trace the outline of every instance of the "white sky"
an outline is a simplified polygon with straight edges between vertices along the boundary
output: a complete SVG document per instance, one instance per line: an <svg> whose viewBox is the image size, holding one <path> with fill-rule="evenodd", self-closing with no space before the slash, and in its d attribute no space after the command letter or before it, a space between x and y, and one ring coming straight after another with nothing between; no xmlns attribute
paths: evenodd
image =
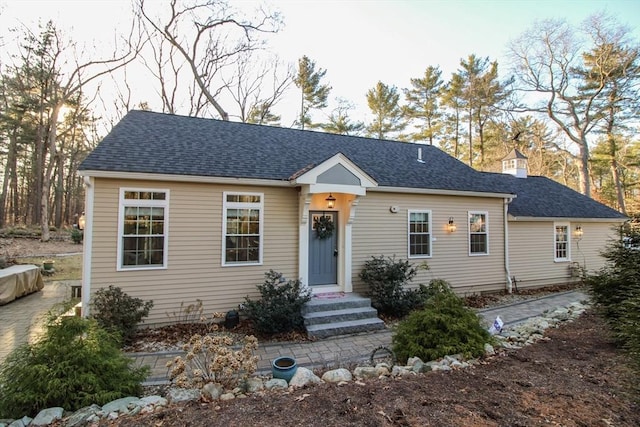
<svg viewBox="0 0 640 427"><path fill-rule="evenodd" d="M271 0L272 4L283 13L285 27L272 40L273 49L285 61L295 63L303 55L310 57L319 67L327 70L324 82L332 86L331 99L339 96L357 104L358 110L352 118L364 119L367 112L365 93L379 81L400 88L409 87L409 78L422 76L426 67L440 65L445 81L457 70L460 60L472 53L498 61L502 78L507 73L506 44L538 20L549 18L565 18L576 24L595 12L606 11L617 17L620 22L633 28L636 39L640 41L640 0L510 0L437 0L391 1ZM35 23L53 19L59 27L75 34L78 39L89 40L93 39L109 41L115 27L126 25L130 8L128 0L0 0L0 33L4 50L10 50L8 29L23 23L35 29ZM298 102L291 101L291 119L283 110L283 127L291 123ZM136 83L142 91L147 82L143 79ZM238 5L254 4L245 0L230 3ZM159 0L146 0L155 3Z"/></svg>

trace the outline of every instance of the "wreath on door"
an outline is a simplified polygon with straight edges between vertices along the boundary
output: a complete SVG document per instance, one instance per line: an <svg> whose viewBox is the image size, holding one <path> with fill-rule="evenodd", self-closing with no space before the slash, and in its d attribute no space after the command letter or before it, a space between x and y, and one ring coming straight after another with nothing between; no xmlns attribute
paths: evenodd
<svg viewBox="0 0 640 427"><path fill-rule="evenodd" d="M334 222L333 222L331 216L319 215L314 220L314 226L316 233L316 237L321 240L328 238L332 236L335 228Z"/></svg>

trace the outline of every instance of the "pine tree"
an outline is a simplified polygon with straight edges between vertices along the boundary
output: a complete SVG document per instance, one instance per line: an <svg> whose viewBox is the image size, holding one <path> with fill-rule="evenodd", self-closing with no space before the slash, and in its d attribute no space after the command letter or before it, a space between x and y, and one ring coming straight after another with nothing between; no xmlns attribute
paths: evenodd
<svg viewBox="0 0 640 427"><path fill-rule="evenodd" d="M316 72L316 63L310 59L306 55L298 60L298 72L294 80L295 85L301 89L301 109L299 123L300 128L304 130L306 125L310 128L316 128L321 125L312 122L310 114L310 109L321 109L327 107L327 99L331 90L331 86L320 84L327 71L319 68Z"/></svg>
<svg viewBox="0 0 640 427"><path fill-rule="evenodd" d="M437 67L430 66L426 69L423 78L411 78L410 80L412 87L404 90L407 103L403 110L404 115L409 121L418 122L415 126L416 132L409 134L409 139L413 141L424 141L428 140L430 145L433 145L434 139L438 137L442 132L443 124L439 121L442 114L439 109L438 101L443 90L443 82L441 78L441 70Z"/></svg>
<svg viewBox="0 0 640 427"><path fill-rule="evenodd" d="M371 137L382 139L392 136L391 134L401 131L406 127L406 123L402 121L402 109L399 103L399 95L396 86L388 86L379 81L376 86L368 91L366 96L368 105L374 117L372 121L367 127L367 134Z"/></svg>

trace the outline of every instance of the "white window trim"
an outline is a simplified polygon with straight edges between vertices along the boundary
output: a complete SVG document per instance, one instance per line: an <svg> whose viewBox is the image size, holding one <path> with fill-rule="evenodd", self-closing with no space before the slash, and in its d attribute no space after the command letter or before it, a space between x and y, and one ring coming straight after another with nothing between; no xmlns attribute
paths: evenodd
<svg viewBox="0 0 640 427"><path fill-rule="evenodd" d="M407 217L407 254L409 259L424 259L433 257L433 239L432 216L432 211L425 209L409 209ZM411 213L428 213L429 239L429 255L411 255L411 242L410 238L411 234L411 230L410 226L411 222Z"/></svg>
<svg viewBox="0 0 640 427"><path fill-rule="evenodd" d="M168 265L169 216L169 206L170 190L158 188L145 188L121 187L119 193L118 231L116 271L154 270L167 269ZM160 207L164 208L164 230L163 253L163 266L124 266L122 262L125 207ZM165 193L165 200L153 200L125 199L125 192L161 192Z"/></svg>
<svg viewBox="0 0 640 427"><path fill-rule="evenodd" d="M489 220L489 216L488 211L468 211L467 220L467 229L468 239L467 237L468 245L468 255L472 257L479 256L486 256L490 255L490 249ZM482 253L472 253L471 248L471 228L469 223L471 215L475 214L479 214L484 215L485 219L485 223L486 247L486 252Z"/></svg>
<svg viewBox="0 0 640 427"><path fill-rule="evenodd" d="M223 192L222 223L222 242L221 265L224 267L231 267L254 266L263 264L264 232L264 193L244 192ZM257 262L226 262L226 247L227 223L226 212L228 208L247 209L259 209L260 232L259 259ZM231 202L227 202L227 195L252 196L260 196L260 203Z"/></svg>
<svg viewBox="0 0 640 427"><path fill-rule="evenodd" d="M554 262L571 262L571 227L569 222L554 222L553 227L553 252ZM567 258L559 258L556 256L557 252L557 242L558 244L557 238L556 227L560 227L558 226L562 226L566 227L567 243Z"/></svg>

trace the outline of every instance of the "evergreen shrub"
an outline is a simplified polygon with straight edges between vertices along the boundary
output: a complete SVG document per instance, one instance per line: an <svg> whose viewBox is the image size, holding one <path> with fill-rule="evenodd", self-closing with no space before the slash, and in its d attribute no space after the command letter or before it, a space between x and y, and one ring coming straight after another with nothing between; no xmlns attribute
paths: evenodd
<svg viewBox="0 0 640 427"><path fill-rule="evenodd" d="M47 321L42 338L33 344L25 344L15 349L0 367L0 418L20 418L25 415L34 417L40 410L51 407L62 407L68 411L74 411L94 403L100 405L119 398L134 395L140 395L141 389L140 383L145 379L148 372L148 368L134 368L131 360L120 351L116 337L98 326L96 320L77 317L64 317L57 319L52 318Z"/></svg>
<svg viewBox="0 0 640 427"><path fill-rule="evenodd" d="M621 238L607 247L603 255L607 260L605 267L598 273L587 277L586 281L595 307L603 316L610 326L617 343L628 351L636 367L640 370L640 249L636 246L625 244L630 241L640 241L640 234L630 232L626 240Z"/></svg>
<svg viewBox="0 0 640 427"><path fill-rule="evenodd" d="M477 357L484 354L484 344L492 342L492 338L487 329L482 325L480 317L471 309L464 305L464 301L453 292L445 281L437 280L424 290L430 294L422 309L413 312L400 322L392 338L394 352L399 360L404 362L410 357L418 357L425 361L434 360L448 355L461 354L467 357Z"/></svg>
<svg viewBox="0 0 640 427"><path fill-rule="evenodd" d="M270 335L283 332L304 331L304 320L302 314L303 307L311 298L310 290L303 290L300 280L286 280L282 274L270 269L265 275L265 282L257 286L262 297L258 300L253 300L246 296L243 311L251 321L257 333L264 335Z"/></svg>
<svg viewBox="0 0 640 427"><path fill-rule="evenodd" d="M100 326L108 331L119 334L123 343L129 343L135 334L136 328L143 318L147 316L153 306L153 301L148 301L144 302L139 298L134 298L123 292L121 288L111 285L107 288L102 288L96 291L92 303L92 317L97 321Z"/></svg>
<svg viewBox="0 0 640 427"><path fill-rule="evenodd" d="M366 262L359 276L368 287L373 307L381 314L400 318L405 316L411 311L421 307L428 296L425 286L421 285L416 289L410 289L406 288L418 272L418 268L415 267L406 260L397 260L393 258L381 256L374 257Z"/></svg>

